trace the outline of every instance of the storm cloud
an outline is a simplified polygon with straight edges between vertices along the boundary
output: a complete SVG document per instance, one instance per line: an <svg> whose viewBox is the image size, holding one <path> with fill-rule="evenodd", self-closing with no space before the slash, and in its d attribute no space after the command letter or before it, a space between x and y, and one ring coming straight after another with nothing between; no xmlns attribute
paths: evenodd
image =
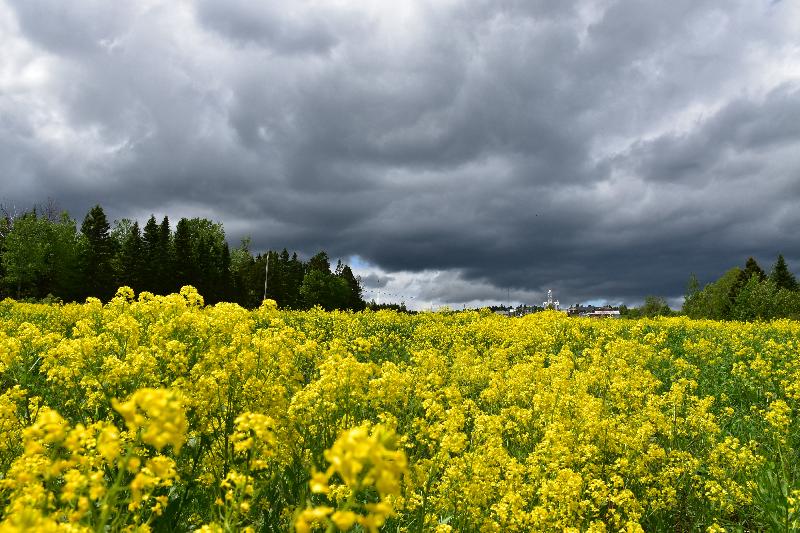
<svg viewBox="0 0 800 533"><path fill-rule="evenodd" d="M763 0L601 0L591 1L449 0L445 2L382 2L201 0L109 2L98 0L0 0L0 201L23 206L52 198L78 218L97 202L113 217L204 216L223 222L232 244L249 234L255 250L287 247L309 255L320 249L354 263L366 286L420 307L516 301L539 304L550 287L563 302L595 300L635 303L652 293L679 301L690 272L707 282L752 254L767 268L780 251L795 268L800 257L800 4Z"/></svg>

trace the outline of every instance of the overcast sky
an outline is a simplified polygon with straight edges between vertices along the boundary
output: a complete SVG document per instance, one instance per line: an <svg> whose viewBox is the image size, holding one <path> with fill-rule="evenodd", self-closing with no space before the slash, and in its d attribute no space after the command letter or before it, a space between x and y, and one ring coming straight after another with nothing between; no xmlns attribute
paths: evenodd
<svg viewBox="0 0 800 533"><path fill-rule="evenodd" d="M796 272L800 265L800 2L759 0L440 0L436 1L300 0L0 0L0 202L24 207L51 197L80 221L91 204L101 203L111 218L204 216L223 222L232 245L250 234L254 250L288 247L308 256L321 248L356 265L367 287L418 307L504 302L540 303L549 287L563 303L602 301L636 303L650 293L680 300L690 272L706 283L753 254L767 269L781 251Z"/></svg>

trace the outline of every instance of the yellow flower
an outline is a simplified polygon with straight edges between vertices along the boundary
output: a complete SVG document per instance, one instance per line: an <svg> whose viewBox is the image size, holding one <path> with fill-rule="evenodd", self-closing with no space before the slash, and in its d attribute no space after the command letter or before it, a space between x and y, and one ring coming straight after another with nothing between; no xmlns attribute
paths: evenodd
<svg viewBox="0 0 800 533"><path fill-rule="evenodd" d="M109 425L101 431L97 439L96 447L98 451L108 464L112 464L119 456L120 450L119 434L116 427Z"/></svg>
<svg viewBox="0 0 800 533"><path fill-rule="evenodd" d="M380 425L374 427L371 433L368 425L362 425L344 432L324 454L330 465L326 473L328 478L336 472L349 487L374 486L382 497L391 494L399 494L401 477L406 473L407 461L404 450L395 450L395 435ZM318 477L315 481L320 482Z"/></svg>
<svg viewBox="0 0 800 533"><path fill-rule="evenodd" d="M319 524L329 516L334 510L332 507L322 506L303 510L298 516L295 521L295 530L299 533L306 533L312 531L312 527L317 524Z"/></svg>
<svg viewBox="0 0 800 533"><path fill-rule="evenodd" d="M186 440L187 423L181 403L175 393L165 389L152 389L146 388L137 390L127 402L112 401L112 405L123 417L129 430L133 433L141 431L141 438L144 443L151 445L159 451L168 445L172 445L177 454Z"/></svg>
<svg viewBox="0 0 800 533"><path fill-rule="evenodd" d="M328 476L324 473L314 472L309 483L310 487L312 493L321 494L327 494L329 491L328 480Z"/></svg>
<svg viewBox="0 0 800 533"><path fill-rule="evenodd" d="M340 531L347 531L354 525L357 520L357 516L354 512L350 511L336 511L331 515L331 520Z"/></svg>

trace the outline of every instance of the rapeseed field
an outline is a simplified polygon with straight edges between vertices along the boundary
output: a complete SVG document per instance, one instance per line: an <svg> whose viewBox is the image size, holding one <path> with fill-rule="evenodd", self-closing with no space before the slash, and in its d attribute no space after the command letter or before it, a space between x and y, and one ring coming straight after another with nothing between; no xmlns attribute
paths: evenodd
<svg viewBox="0 0 800 533"><path fill-rule="evenodd" d="M108 305L91 298L84 304L50 305L0 301L0 531L467 531L789 531L799 529L800 465L797 416L800 405L800 323L785 320L768 323L697 321L681 318L628 321L594 321L545 312L513 320L486 312L432 313L281 311L269 300L253 312L232 304L205 305L196 290L186 286L179 294L159 297L122 288Z"/></svg>

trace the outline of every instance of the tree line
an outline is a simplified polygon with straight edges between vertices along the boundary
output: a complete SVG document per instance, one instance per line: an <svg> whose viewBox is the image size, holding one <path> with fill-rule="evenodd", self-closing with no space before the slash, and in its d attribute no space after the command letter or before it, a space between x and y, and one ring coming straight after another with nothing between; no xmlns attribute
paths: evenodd
<svg viewBox="0 0 800 533"><path fill-rule="evenodd" d="M731 269L715 281L702 288L694 274L690 277L682 311L691 318L705 318L721 320L751 320L781 318L791 318L800 319L800 286L788 266L783 255L779 254L769 274L764 271L753 257L748 258L743 268L736 267Z"/></svg>
<svg viewBox="0 0 800 533"><path fill-rule="evenodd" d="M340 309L360 310L365 308L360 281L348 266L340 261L332 268L327 254L323 250L305 262L286 250L252 254L248 238L232 251L229 247L222 224L203 218L181 218L173 230L166 215L160 222L152 215L142 229L136 220L122 219L110 224L102 207L97 205L90 209L79 228L67 212L59 212L52 202L18 214L0 207L0 296L21 299L59 299L63 301L81 301L90 296L106 301L112 297L119 286L129 286L137 292L147 291L156 294L176 292L184 285L194 285L209 304L226 300L250 308L257 307L263 299L266 278L266 297L275 300L281 308L304 309L319 305L327 310Z"/></svg>

